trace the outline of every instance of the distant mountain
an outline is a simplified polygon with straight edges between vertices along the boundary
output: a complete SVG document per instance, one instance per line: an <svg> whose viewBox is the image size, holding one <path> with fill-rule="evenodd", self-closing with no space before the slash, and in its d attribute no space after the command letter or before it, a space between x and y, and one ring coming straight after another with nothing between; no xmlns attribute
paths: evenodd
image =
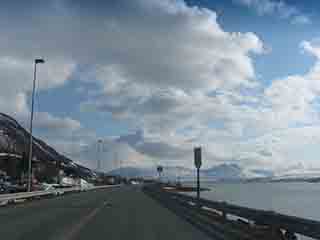
<svg viewBox="0 0 320 240"><path fill-rule="evenodd" d="M236 164L220 164L207 169L201 169L200 171L201 179L208 181L223 181L266 182L294 182L298 181L311 182L320 182L320 173L319 168L317 171L313 170L305 171L298 173L299 172L294 173L292 172L280 175L275 175L273 171L269 170L259 169L244 169ZM188 168L184 167L175 166L163 167L162 179L165 180L175 181L179 178L186 181L191 181L195 180L196 174L195 169ZM125 168L115 169L107 174L114 175L120 175L126 177L148 177L157 178L158 174L155 168L123 167Z"/></svg>
<svg viewBox="0 0 320 240"><path fill-rule="evenodd" d="M156 178L159 176L157 171L156 168L152 168L132 167L121 167L123 168L118 168L108 172L107 174L112 175L120 175L124 177L128 177L130 178L135 177L139 177ZM179 177L185 178L188 177L193 177L195 172L193 169L186 168L184 167L174 166L172 167L163 167L162 178L168 180L175 180Z"/></svg>
<svg viewBox="0 0 320 240"><path fill-rule="evenodd" d="M29 132L24 129L16 120L6 114L0 113L0 159L6 159L6 154L11 153L20 156L28 152L28 149L30 136ZM52 148L43 141L39 139L34 137L33 143L33 155L36 159L40 161L46 165L51 165L56 163L60 163L60 168L67 172L71 172L82 177L87 178L94 176L94 174L91 170L73 162L72 160L59 153Z"/></svg>
<svg viewBox="0 0 320 240"><path fill-rule="evenodd" d="M320 177L320 170L319 168L311 167L307 167L302 164L303 163L298 163L298 164L291 166L286 169L283 170L279 173L274 176L273 176L272 180L275 181L304 181L317 182Z"/></svg>
<svg viewBox="0 0 320 240"><path fill-rule="evenodd" d="M242 168L236 164L221 164L208 169L204 170L201 171L202 176L203 176L207 178L211 178L217 180L234 180L239 179L246 178L246 175L244 173Z"/></svg>
<svg viewBox="0 0 320 240"><path fill-rule="evenodd" d="M153 178L157 176L157 174L156 170L150 168L146 168L128 167L123 167L121 168L115 169L106 173L109 175L118 175L129 178L144 177L148 177Z"/></svg>
<svg viewBox="0 0 320 240"><path fill-rule="evenodd" d="M320 174L318 171L317 173L313 172L300 172L302 173L292 174L286 174L278 175L272 178L272 181L277 182L299 182L303 181L312 182L318 182L320 178Z"/></svg>
<svg viewBox="0 0 320 240"><path fill-rule="evenodd" d="M222 164L215 166L208 169L201 169L200 173L202 179L216 181L230 181L228 180L235 181L249 178L248 177L248 174L239 166L236 164ZM195 179L196 173L196 169L190 169L185 167L173 166L169 166L163 168L162 178L166 180L176 180L179 178L182 180L191 180ZM155 168L146 168L128 167L116 169L107 173L113 175L120 175L130 177L157 177L158 175Z"/></svg>
<svg viewBox="0 0 320 240"><path fill-rule="evenodd" d="M252 177L261 178L269 178L274 177L274 173L273 172L269 170L258 169L254 169L249 172L252 174Z"/></svg>

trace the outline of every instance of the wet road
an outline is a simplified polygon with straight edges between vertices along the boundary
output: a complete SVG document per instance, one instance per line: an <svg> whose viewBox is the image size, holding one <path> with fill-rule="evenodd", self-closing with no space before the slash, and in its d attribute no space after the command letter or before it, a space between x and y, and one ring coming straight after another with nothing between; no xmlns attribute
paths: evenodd
<svg viewBox="0 0 320 240"><path fill-rule="evenodd" d="M140 187L134 187L127 186L123 187L67 195L56 198L39 200L12 206L0 208L0 238L8 240L56 240L83 240L87 239L92 240L96 239L121 240L129 239L132 240L167 240L171 239L186 240L197 239L195 240L209 239L201 232L141 192Z"/></svg>

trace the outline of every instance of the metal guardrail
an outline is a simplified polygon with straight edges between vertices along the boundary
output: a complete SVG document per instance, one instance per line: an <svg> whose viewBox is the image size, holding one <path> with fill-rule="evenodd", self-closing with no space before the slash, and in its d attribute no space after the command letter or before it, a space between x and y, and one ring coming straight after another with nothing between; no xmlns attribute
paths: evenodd
<svg viewBox="0 0 320 240"><path fill-rule="evenodd" d="M190 207L199 206L203 210L212 210L221 213L219 214L225 218L229 215L235 216L242 219L246 219L250 222L257 225L264 226L268 226L272 229L281 229L285 230L289 232L298 234L315 239L320 239L320 222L318 221L280 214L272 211L259 210L235 205L224 202L219 202L202 199L201 198L198 204L196 197L189 196L184 194L165 191L158 188L158 190L150 190L155 191L165 197L190 206Z"/></svg>
<svg viewBox="0 0 320 240"><path fill-rule="evenodd" d="M24 199L41 196L51 195L58 194L58 191L56 190L51 190L47 191L43 191L25 192L9 194L4 194L0 195L0 202L11 201L17 200Z"/></svg>
<svg viewBox="0 0 320 240"><path fill-rule="evenodd" d="M49 190L47 191L42 191L24 192L8 194L1 194L0 197L0 203L12 202L13 201L38 197L45 196L56 195L60 195L66 193L73 192L88 191L100 189L111 188L118 187L122 185L103 185L103 186L83 187L78 186L78 187L65 188Z"/></svg>

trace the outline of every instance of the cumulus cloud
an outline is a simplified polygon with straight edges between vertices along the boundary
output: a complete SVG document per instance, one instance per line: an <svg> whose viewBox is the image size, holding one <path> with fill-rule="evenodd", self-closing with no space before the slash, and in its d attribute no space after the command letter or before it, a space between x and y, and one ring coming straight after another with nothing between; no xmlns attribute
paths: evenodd
<svg viewBox="0 0 320 240"><path fill-rule="evenodd" d="M68 117L64 118L61 118L55 117L45 112L41 112L37 114L37 118L35 120L35 126L40 130L46 130L50 129L52 131L66 133L66 131L68 131L72 132L80 129L81 125L79 121L74 120Z"/></svg>
<svg viewBox="0 0 320 240"><path fill-rule="evenodd" d="M318 47L315 43L305 41L300 44L303 50L317 57L315 64L311 67L307 73L300 75L294 75L279 79L274 80L270 86L264 89L259 106L260 111L252 111L250 115L256 120L250 121L252 126L259 134L247 141L243 141L236 149L238 158L251 165L258 164L268 166L279 172L284 171L291 166L295 166L302 161L309 168L318 166L316 155L316 147L319 143L319 139L317 136L319 129L319 111L318 105L319 81L320 77L318 53ZM259 126L258 116L263 118L261 122L263 125ZM260 104L264 101L265 105Z"/></svg>
<svg viewBox="0 0 320 240"><path fill-rule="evenodd" d="M314 56L319 59L320 59L320 54L319 39L315 39L312 41L302 41L300 45L300 46L304 53L305 52L306 52Z"/></svg>
<svg viewBox="0 0 320 240"><path fill-rule="evenodd" d="M84 75L82 80L86 82L97 78L104 92L95 100L91 99L82 105L82 110L93 110L111 112L115 116L126 118L133 118L148 131L154 132L159 130L168 132L180 125L189 125L197 112L203 112L207 105L209 112L209 103L217 105L217 100L208 98L207 94L218 89L230 89L234 90L241 87L252 87L256 85L255 73L251 57L252 53L260 54L264 51L262 41L254 33L230 33L223 31L217 21L215 12L197 7L191 8L181 1L168 1L164 4L157 1L139 1L134 12L130 11L130 22L123 19L121 13L113 13L113 24L123 31L111 32L111 44L106 43L106 48L111 52L123 51L127 53L122 55L118 53L112 64L93 66L93 70ZM120 1L118 5L126 9L132 5ZM143 10L145 21L139 21L139 15ZM118 39L130 39L129 43L125 44ZM116 43L112 42L113 38L117 39Z"/></svg>
<svg viewBox="0 0 320 240"><path fill-rule="evenodd" d="M320 89L319 80L320 75L319 48L310 42L305 41L300 44L303 50L317 57L316 62L305 75L294 75L273 81L270 87L265 90L265 94L273 110L283 119L292 120L306 124L318 123L318 114L314 104L317 102L317 97Z"/></svg>

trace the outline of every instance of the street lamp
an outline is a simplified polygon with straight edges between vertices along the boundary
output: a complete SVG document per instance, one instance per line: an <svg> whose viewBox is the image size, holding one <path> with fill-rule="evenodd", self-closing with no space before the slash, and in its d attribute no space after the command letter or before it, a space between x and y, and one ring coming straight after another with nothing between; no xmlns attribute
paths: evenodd
<svg viewBox="0 0 320 240"><path fill-rule="evenodd" d="M32 168L32 151L33 137L32 133L33 129L33 124L34 106L34 97L35 93L36 77L37 64L41 64L45 63L44 59L40 58L38 58L34 60L34 75L33 82L32 99L31 110L30 129L30 140L29 153L28 172L28 184L27 191L30 192L31 190L31 180Z"/></svg>
<svg viewBox="0 0 320 240"><path fill-rule="evenodd" d="M103 144L103 142L100 138L97 143L97 171L101 171L101 160L100 156L101 158L101 153L99 153L103 151L103 150L102 148L102 151L100 151L101 149L100 148L101 144L103 148Z"/></svg>

